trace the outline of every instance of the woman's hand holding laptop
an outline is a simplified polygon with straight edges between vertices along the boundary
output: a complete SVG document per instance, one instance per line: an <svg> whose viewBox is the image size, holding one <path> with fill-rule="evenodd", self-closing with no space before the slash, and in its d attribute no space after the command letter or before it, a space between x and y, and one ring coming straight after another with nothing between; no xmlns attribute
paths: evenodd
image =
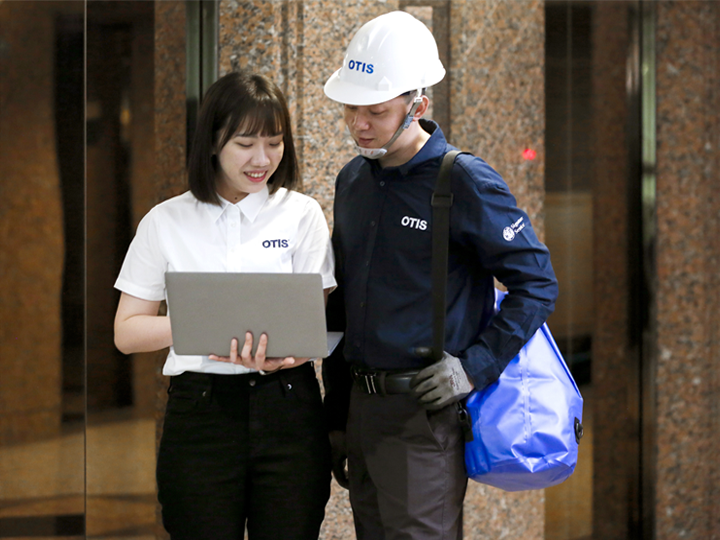
<svg viewBox="0 0 720 540"><path fill-rule="evenodd" d="M307 362L310 358L298 358L292 357L278 358L274 357L266 358L265 353L267 348L268 338L267 334L262 333L258 341L257 349L254 356L252 355L253 341L253 336L251 332L246 332L244 345L238 355L238 341L236 337L231 340L230 356L219 356L212 354L208 356L210 360L242 365L247 368L256 370L263 374L268 374L279 370L285 368L295 367Z"/></svg>

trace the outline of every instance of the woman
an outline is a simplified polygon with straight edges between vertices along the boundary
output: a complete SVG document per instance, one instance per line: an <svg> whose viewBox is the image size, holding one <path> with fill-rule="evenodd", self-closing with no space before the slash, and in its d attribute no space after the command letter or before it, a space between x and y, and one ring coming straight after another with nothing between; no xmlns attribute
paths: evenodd
<svg viewBox="0 0 720 540"><path fill-rule="evenodd" d="M250 539L317 539L329 495L330 473L329 443L323 417L319 387L312 364L305 358L264 358L268 336L260 336L255 356L251 355L253 335L247 334L241 348L233 338L229 357L176 355L172 347L171 317L157 315L160 302L165 299L164 272L168 271L321 273L326 295L335 287L332 253L327 224L318 202L293 190L299 179L287 103L278 87L262 76L233 72L210 86L202 105L188 165L190 191L157 205L141 221L115 285L121 292L115 323L115 343L124 354L171 348L162 372L172 378L157 466L158 497L162 505L163 523L173 539L242 539L246 525ZM287 239L272 249L262 248L264 239Z"/></svg>

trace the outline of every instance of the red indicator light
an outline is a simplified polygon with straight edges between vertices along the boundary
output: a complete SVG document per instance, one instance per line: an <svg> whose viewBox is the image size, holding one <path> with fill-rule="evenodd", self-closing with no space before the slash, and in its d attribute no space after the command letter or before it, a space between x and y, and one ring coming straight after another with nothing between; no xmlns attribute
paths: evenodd
<svg viewBox="0 0 720 540"><path fill-rule="evenodd" d="M523 151L523 158L526 160L533 160L536 158L537 154L536 150L530 149L528 148Z"/></svg>

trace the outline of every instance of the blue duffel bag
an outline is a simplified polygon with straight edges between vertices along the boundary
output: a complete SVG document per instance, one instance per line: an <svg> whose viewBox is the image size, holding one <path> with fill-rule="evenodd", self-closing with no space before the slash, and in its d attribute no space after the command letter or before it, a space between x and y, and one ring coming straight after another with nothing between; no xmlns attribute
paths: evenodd
<svg viewBox="0 0 720 540"><path fill-rule="evenodd" d="M583 399L547 326L543 324L506 368L496 382L479 391L474 391L468 396L465 406L472 423L472 440L466 440L465 459L467 474L470 479L508 491L541 489L561 483L573 473L577 462L579 441L582 434L582 417ZM505 293L496 290L498 310Z"/></svg>

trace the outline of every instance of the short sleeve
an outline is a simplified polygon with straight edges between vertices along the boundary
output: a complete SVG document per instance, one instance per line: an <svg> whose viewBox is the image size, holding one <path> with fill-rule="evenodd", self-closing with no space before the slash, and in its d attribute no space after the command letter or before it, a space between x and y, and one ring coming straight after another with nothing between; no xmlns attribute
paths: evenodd
<svg viewBox="0 0 720 540"><path fill-rule="evenodd" d="M333 289L337 286L334 275L334 257L327 222L320 206L316 200L308 197L303 213L299 221L296 247L293 254L293 273L318 273L322 275L323 289Z"/></svg>
<svg viewBox="0 0 720 540"><path fill-rule="evenodd" d="M159 225L158 220L159 216L156 211L152 210L140 221L136 234L131 243L114 287L123 292L141 299L151 301L159 301L165 298L165 274L168 264L161 248Z"/></svg>

